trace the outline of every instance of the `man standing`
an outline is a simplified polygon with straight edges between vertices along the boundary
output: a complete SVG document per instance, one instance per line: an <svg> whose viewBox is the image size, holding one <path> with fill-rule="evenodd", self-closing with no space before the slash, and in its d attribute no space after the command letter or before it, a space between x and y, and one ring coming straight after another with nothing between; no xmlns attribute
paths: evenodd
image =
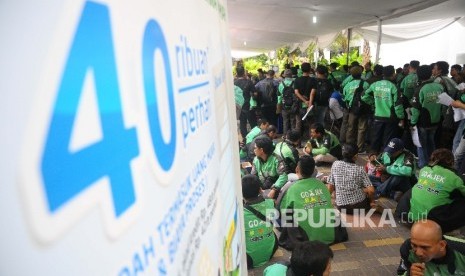
<svg viewBox="0 0 465 276"><path fill-rule="evenodd" d="M255 112L250 110L250 101L252 94L254 90L253 82L247 78L246 79L245 73L245 69L242 67L236 67L236 78L234 81L234 85L235 85L242 89L244 101L239 118L240 122L240 132L243 138L245 138L247 134L247 122L249 122L251 129L257 126L257 122Z"/></svg>
<svg viewBox="0 0 465 276"><path fill-rule="evenodd" d="M328 110L329 100L334 89L330 81L327 79L328 71L327 67L322 65L318 65L316 69L316 74L317 82L316 86L312 88L310 95L309 106L313 106L313 112L316 122L321 124L325 127L325 123L324 121L327 110Z"/></svg>
<svg viewBox="0 0 465 276"><path fill-rule="evenodd" d="M465 244L461 241L446 239L442 236L442 231L439 225L433 221L429 220L422 220L415 223L411 229L411 238L406 240L402 245L400 249L401 257L406 269L409 273L408 275L416 276L429 275L465 275L465 256L464 252Z"/></svg>
<svg viewBox="0 0 465 276"><path fill-rule="evenodd" d="M308 102L310 98L310 93L312 88L316 86L316 80L310 76L310 71L311 67L309 63L304 63L301 65L302 73L303 75L295 80L294 89L295 87L295 94L300 102L300 115L303 116L307 110L308 106ZM296 129L301 130L302 137L306 137L303 135L307 135L309 131L309 121L308 116L306 120L302 122L301 117L296 122Z"/></svg>
<svg viewBox="0 0 465 276"><path fill-rule="evenodd" d="M421 146L417 149L419 160L419 167L422 168L427 165L429 159L432 153L436 149L435 142L435 134L441 118L441 104L437 102L438 100L438 96L443 92L443 88L440 84L432 82L430 78L432 71L430 65L422 65L418 70L418 78L420 82L420 86L416 90L412 99L412 107L411 111L412 113L410 125L418 128L418 134Z"/></svg>
<svg viewBox="0 0 465 276"><path fill-rule="evenodd" d="M277 125L277 116L276 112L277 104L277 90L279 82L274 78L275 73L273 70L269 70L266 75L265 79L260 81L255 85L255 89L259 92L259 96L258 96L261 108L262 117L269 121L270 124Z"/></svg>
<svg viewBox="0 0 465 276"><path fill-rule="evenodd" d="M397 88L394 82L394 67L390 65L383 68L384 79L374 83L367 89L361 99L368 104L374 106L375 110L374 115L374 121L372 127L371 149L375 152L380 152L382 148L386 146L391 139L399 136L399 126L403 126L404 122L404 111L402 103L402 94Z"/></svg>

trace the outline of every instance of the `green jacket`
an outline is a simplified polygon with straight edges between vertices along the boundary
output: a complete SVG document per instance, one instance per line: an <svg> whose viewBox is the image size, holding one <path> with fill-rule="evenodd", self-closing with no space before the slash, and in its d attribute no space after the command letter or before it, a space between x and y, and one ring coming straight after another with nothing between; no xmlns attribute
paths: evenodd
<svg viewBox="0 0 465 276"><path fill-rule="evenodd" d="M244 214L244 222L246 245L246 253L252 258L254 268L265 264L272 257L276 241L276 237L274 233L272 224L267 225L267 223L258 217L252 212L245 207L243 208ZM265 216L267 215L267 210L274 210L274 201L271 199L265 199L261 198L258 202L248 205Z"/></svg>
<svg viewBox="0 0 465 276"><path fill-rule="evenodd" d="M282 216L288 210L293 210L297 209L307 211L307 219L298 221L298 227L304 230L309 240L318 240L327 244L332 244L335 240L335 229L334 225L327 225L326 221L327 219L326 215L330 214L329 212L335 211L331 203L331 196L325 184L316 178L307 178L296 181L286 192L282 199L280 206Z"/></svg>
<svg viewBox="0 0 465 276"><path fill-rule="evenodd" d="M374 115L375 119L381 120L404 119L404 111L402 103L402 94L398 90L395 84L388 80L383 80L372 83L365 93L361 99L368 104L375 107L375 111Z"/></svg>
<svg viewBox="0 0 465 276"><path fill-rule="evenodd" d="M260 158L256 156L253 161L253 164L251 174L258 176L260 180L262 185L262 189L268 189L273 188L279 190L286 184L287 180L287 175L284 162L279 156L274 153L268 157L266 161L264 161Z"/></svg>
<svg viewBox="0 0 465 276"><path fill-rule="evenodd" d="M420 170L418 182L412 189L412 196L410 202L411 205L409 214L409 218L414 221L421 219L426 219L427 215L431 209L435 207L452 203L452 199L450 197L453 191L457 190L463 195L465 196L465 187L462 179L451 170L438 165L432 167L428 166L425 167Z"/></svg>
<svg viewBox="0 0 465 276"><path fill-rule="evenodd" d="M381 158L381 162L386 168L386 172L391 175L404 176L412 176L415 172L416 164L414 156L410 151L404 150L404 152L399 155L395 160L391 160L391 157L386 152L382 153Z"/></svg>
<svg viewBox="0 0 465 276"><path fill-rule="evenodd" d="M361 80L354 79L345 85L343 91L343 95L344 101L345 101L348 108L352 107L352 104L355 91L359 86ZM364 81L363 85L363 89L364 91L369 88L370 85L365 81Z"/></svg>
<svg viewBox="0 0 465 276"><path fill-rule="evenodd" d="M353 79L352 75L348 75L343 81L341 85L341 88L344 88L345 86L346 85L353 80Z"/></svg>
<svg viewBox="0 0 465 276"><path fill-rule="evenodd" d="M465 256L463 252L463 245L464 241L456 238L446 236L445 238L447 242L446 249L446 254L443 259L437 260L432 260L425 263L425 267L424 276L450 275L465 275ZM401 256L408 270L404 275L409 275L409 269L413 263L418 263L419 261L413 252L410 239L407 239L402 245L400 249Z"/></svg>
<svg viewBox="0 0 465 276"><path fill-rule="evenodd" d="M255 126L255 127L251 129L251 130L246 136L246 144L251 143L260 133L262 131L259 126Z"/></svg>
<svg viewBox="0 0 465 276"><path fill-rule="evenodd" d="M412 110L411 125L414 126L418 124L419 127L428 127L438 125L441 119L441 115L442 105L437 102L438 96L443 92L443 88L441 84L429 82L421 86L420 85L421 89L417 89L412 99Z"/></svg>
<svg viewBox="0 0 465 276"><path fill-rule="evenodd" d="M286 78L279 84L278 88L278 92L277 101L278 104L282 104L282 100L283 96L284 85L289 86L292 84L293 86L294 79L292 78ZM297 97L295 100L298 101Z"/></svg>
<svg viewBox="0 0 465 276"><path fill-rule="evenodd" d="M400 88L402 92L404 97L410 102L412 98L414 93L415 87L416 86L418 81L418 77L416 73L415 72L411 72L403 79L400 85Z"/></svg>
<svg viewBox="0 0 465 276"><path fill-rule="evenodd" d="M342 159L342 149L339 141L337 137L332 133L328 131L325 131L325 134L319 139L311 139L308 143L312 143L312 152L311 152L313 156L322 155L329 153L339 159Z"/></svg>
<svg viewBox="0 0 465 276"><path fill-rule="evenodd" d="M276 144L275 148L274 153L282 158L285 164L287 173L295 173L295 169L298 161L299 159L299 154L296 148L289 144L291 142L283 141Z"/></svg>

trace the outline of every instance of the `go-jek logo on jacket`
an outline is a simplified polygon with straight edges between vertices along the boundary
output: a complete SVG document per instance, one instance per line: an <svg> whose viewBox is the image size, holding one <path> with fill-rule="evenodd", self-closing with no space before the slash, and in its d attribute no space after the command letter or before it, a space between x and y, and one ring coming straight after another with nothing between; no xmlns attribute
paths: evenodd
<svg viewBox="0 0 465 276"><path fill-rule="evenodd" d="M141 149L141 141L150 141L151 155L156 162L159 171L169 173L175 160L177 144L177 128L175 99L169 54L163 30L155 19L150 19L146 21L140 47L141 85L131 85L143 89L144 117L143 123L129 113L139 113L129 110L122 98L136 91L122 91L120 81L114 43L109 8L104 5L87 1L79 15L74 35L62 55L64 62L55 66L56 86L45 85L44 101L34 113L35 118L22 153L23 167L21 174L22 187L29 208L34 231L41 240L46 242L54 239L86 216L85 220L92 220L94 216L88 216L89 210L98 208L102 211L106 229L110 236L116 237L135 219L140 203L138 197L137 172L141 170L141 154L147 150ZM90 131L88 125L85 131L79 130L83 124L91 124ZM143 131L139 128L144 128L147 135L140 135ZM82 105L92 106L87 108Z"/></svg>

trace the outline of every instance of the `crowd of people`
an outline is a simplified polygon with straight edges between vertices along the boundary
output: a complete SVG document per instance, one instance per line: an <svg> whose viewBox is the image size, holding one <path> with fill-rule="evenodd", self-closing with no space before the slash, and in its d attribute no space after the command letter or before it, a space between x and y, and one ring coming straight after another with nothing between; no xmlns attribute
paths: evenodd
<svg viewBox="0 0 465 276"><path fill-rule="evenodd" d="M328 213L334 221L340 213L353 214L355 210L376 208L376 198L387 197L399 203L395 214L407 224L415 223L412 229L412 238L404 244L401 251L404 266L414 275L427 275L429 260L442 257L451 250L442 236L442 232L449 232L465 225L465 187L463 182L465 147L465 117L461 114L465 106L465 72L460 65L449 66L448 62L440 61L433 64L424 64L414 60L396 70L393 65L383 66L378 64L374 66L369 62L362 66L355 62L348 66L340 66L335 63L313 67L307 62L295 67L287 66L277 78L276 72L259 70L259 76L250 76L242 66L237 66L234 80L236 100L241 163L251 163L251 170L242 169L242 183L246 237L247 265L252 268L263 265L272 257L278 246L293 251L290 264L270 266L264 275L285 275L286 271L294 271L294 275L329 275L332 253L328 245L348 240L347 230L339 224L328 223ZM419 228L431 229L429 239L437 243L439 253L427 260L426 253L416 253L417 249L425 250L421 239L413 236ZM330 166L330 175L321 177L317 171L320 166ZM359 154L367 155L365 167L355 164ZM304 251L309 248L320 248L316 257ZM302 266L301 258L307 258L310 266ZM465 261L460 261L456 268L465 269ZM315 223L327 219L324 224ZM419 266L414 260L422 261ZM306 215L312 218L301 219Z"/></svg>

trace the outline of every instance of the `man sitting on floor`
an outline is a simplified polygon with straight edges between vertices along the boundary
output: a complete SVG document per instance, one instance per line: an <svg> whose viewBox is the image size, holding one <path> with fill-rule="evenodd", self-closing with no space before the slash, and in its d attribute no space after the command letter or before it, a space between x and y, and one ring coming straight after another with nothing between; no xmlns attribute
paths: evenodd
<svg viewBox="0 0 465 276"><path fill-rule="evenodd" d="M338 139L334 134L324 129L323 125L318 123L314 123L310 128L310 133L311 139L307 143L304 149L304 154L312 155L317 165L320 165L326 163L332 163L337 160L342 160L342 148Z"/></svg>
<svg viewBox="0 0 465 276"><path fill-rule="evenodd" d="M379 159L379 165L377 166L377 170L382 172L385 177L381 177L384 181L381 183L374 181L373 184L376 188L376 194L385 197L394 197L394 192L398 191L402 193L402 194L408 191L416 182L415 172L416 164L414 155L412 153L405 149L403 141L398 138L393 138L388 143ZM395 200L401 197L400 196L396 196Z"/></svg>
<svg viewBox="0 0 465 276"><path fill-rule="evenodd" d="M324 183L315 178L311 177L315 167L315 162L311 156L302 156L298 163L298 168L296 171L299 176L299 180L294 183L285 193L278 208L281 215L281 234L279 240L279 245L291 251L299 242L311 240L318 240L327 244L331 244L348 240L347 230L337 223L336 216L336 211L333 207L331 201L331 196Z"/></svg>

